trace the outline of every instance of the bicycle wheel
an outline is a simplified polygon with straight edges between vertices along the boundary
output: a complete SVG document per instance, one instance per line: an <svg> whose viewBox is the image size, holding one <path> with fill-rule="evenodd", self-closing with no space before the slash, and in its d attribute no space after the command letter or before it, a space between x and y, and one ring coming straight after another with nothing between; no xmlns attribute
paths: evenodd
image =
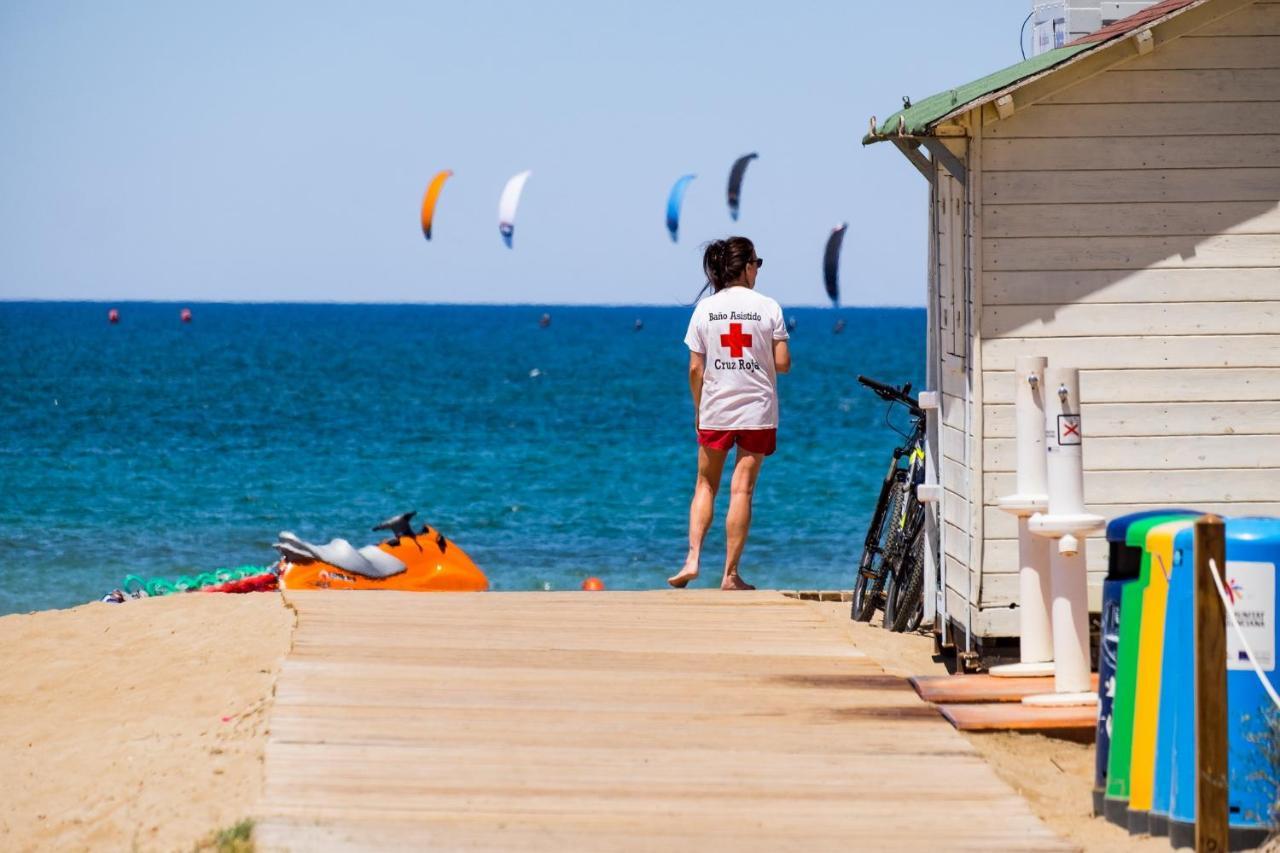
<svg viewBox="0 0 1280 853"><path fill-rule="evenodd" d="M922 612L918 615L923 603L923 520L921 511L919 518L913 520L910 533L910 547L904 548L901 562L887 584L883 626L895 632L903 632L914 619L918 628Z"/></svg>
<svg viewBox="0 0 1280 853"><path fill-rule="evenodd" d="M896 552L901 538L900 514L905 491L905 481L904 472L899 472L881 499L886 502L883 512L878 514L880 525L872 544L866 545L860 563L865 569L860 568L854 585L851 618L857 621L869 622L880 604L887 575L886 569L886 556ZM892 558L887 565L892 565Z"/></svg>
<svg viewBox="0 0 1280 853"><path fill-rule="evenodd" d="M924 593L923 588L917 598L916 603L908 620L905 627L905 632L914 633L919 630L924 616ZM921 568L919 572L923 583L923 549L925 537L921 535L918 539L917 552L914 559Z"/></svg>

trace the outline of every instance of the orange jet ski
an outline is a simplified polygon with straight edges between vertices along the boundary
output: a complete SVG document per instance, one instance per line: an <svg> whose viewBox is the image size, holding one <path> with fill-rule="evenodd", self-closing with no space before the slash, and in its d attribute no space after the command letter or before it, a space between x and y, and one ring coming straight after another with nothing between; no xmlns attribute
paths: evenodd
<svg viewBox="0 0 1280 853"><path fill-rule="evenodd" d="M389 531L391 538L378 544L355 549L347 540L335 538L325 545L309 543L287 531L281 532L273 547L282 555L280 586L290 590L321 589L378 589L408 591L486 591L489 585L486 576L463 550L437 530L425 525L415 535L410 521L416 512L407 512L389 519L374 527L374 531Z"/></svg>

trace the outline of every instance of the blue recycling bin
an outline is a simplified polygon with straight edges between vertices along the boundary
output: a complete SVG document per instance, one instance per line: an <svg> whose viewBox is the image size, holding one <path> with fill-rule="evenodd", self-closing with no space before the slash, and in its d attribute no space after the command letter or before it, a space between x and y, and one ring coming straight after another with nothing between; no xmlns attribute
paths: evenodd
<svg viewBox="0 0 1280 853"><path fill-rule="evenodd" d="M1266 716L1276 710L1248 661L1230 623L1227 630L1227 692L1230 849L1241 850L1259 846L1269 833L1270 810L1276 799L1277 769L1269 765L1264 743L1267 733ZM1183 635L1174 644L1175 663L1165 673L1174 675L1172 681L1162 681L1160 727L1169 726L1169 805L1168 834L1174 847L1194 846L1195 796L1194 640L1190 633L1195 607L1187 591L1193 589L1194 529L1181 532L1175 540L1175 562L1168 606L1178 608L1177 632ZM1226 576L1235 611L1266 678L1277 686L1276 650L1280 640L1276 617L1280 602L1277 596L1276 567L1280 562L1280 518L1239 518L1226 520ZM1170 699L1170 721L1166 723L1165 697ZM1160 743L1158 735L1156 766L1160 770Z"/></svg>
<svg viewBox="0 0 1280 853"><path fill-rule="evenodd" d="M1139 577L1143 548L1126 545L1126 538L1130 525L1136 522L1163 516L1175 517L1196 515L1193 510L1170 508L1144 511L1117 517L1109 522L1106 529L1106 537L1109 544L1108 571L1102 587L1101 627L1097 665L1099 689L1099 712L1095 740L1096 748L1095 781L1092 794L1094 816L1103 815L1112 729L1111 718L1114 702L1121 608L1121 594L1125 585Z"/></svg>
<svg viewBox="0 0 1280 853"><path fill-rule="evenodd" d="M1169 832L1170 807L1176 778L1174 755L1176 749L1185 742L1191 748L1180 755L1184 772L1194 773L1194 689L1186 679L1194 670L1193 566L1194 528L1181 532L1175 539L1167 602L1162 661L1161 693L1157 726L1152 803L1148 821L1148 832L1154 836L1166 836ZM1183 741L1178 738L1180 727L1192 727Z"/></svg>

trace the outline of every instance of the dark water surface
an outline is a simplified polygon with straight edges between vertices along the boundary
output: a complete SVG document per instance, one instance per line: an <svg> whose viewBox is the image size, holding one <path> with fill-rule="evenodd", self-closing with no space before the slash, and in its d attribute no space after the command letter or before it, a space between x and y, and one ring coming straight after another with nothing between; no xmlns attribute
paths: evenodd
<svg viewBox="0 0 1280 853"><path fill-rule="evenodd" d="M488 572L494 589L576 588L587 575L599 575L610 589L658 587L683 558L695 456L683 337L690 309L638 307L434 306L192 304L194 323L180 325L178 304L122 303L120 325L107 324L105 303L7 303L0 310L0 613L73 605L102 595L129 574L172 575L275 560L269 543L281 528L318 541L341 535L358 545L377 540L368 528L389 515L411 508L456 540ZM846 331L833 336L831 310L798 309L792 341L794 373L783 377L779 450L764 466L742 574L757 585L786 588L848 587L861 536L894 434L885 425L885 406L855 382L856 373L919 385L924 363L924 309L843 309ZM719 580L727 490L722 491L699 585ZM537 327L544 310L554 317L550 328Z"/></svg>

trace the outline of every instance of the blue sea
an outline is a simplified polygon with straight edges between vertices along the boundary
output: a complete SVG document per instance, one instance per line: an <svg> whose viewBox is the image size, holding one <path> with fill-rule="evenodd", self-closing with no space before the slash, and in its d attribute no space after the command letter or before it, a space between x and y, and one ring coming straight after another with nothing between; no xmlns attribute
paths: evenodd
<svg viewBox="0 0 1280 853"><path fill-rule="evenodd" d="M599 576L610 589L656 589L684 558L696 453L682 340L691 308L617 307L282 304L190 304L194 322L180 324L177 303L8 303L0 303L0 613L73 606L120 586L126 575L171 576L275 560L271 544L282 529L322 542L339 535L358 545L378 540L369 528L388 516L411 509L466 548L498 590L577 589L586 576ZM791 310L794 372L781 378L779 450L763 467L742 574L761 588L848 588L894 433L886 421L886 406L855 382L857 373L920 387L925 355L924 309ZM718 584L723 552L724 488L697 585ZM120 324L107 324L108 307L119 308ZM831 332L837 315L848 323L842 335Z"/></svg>

